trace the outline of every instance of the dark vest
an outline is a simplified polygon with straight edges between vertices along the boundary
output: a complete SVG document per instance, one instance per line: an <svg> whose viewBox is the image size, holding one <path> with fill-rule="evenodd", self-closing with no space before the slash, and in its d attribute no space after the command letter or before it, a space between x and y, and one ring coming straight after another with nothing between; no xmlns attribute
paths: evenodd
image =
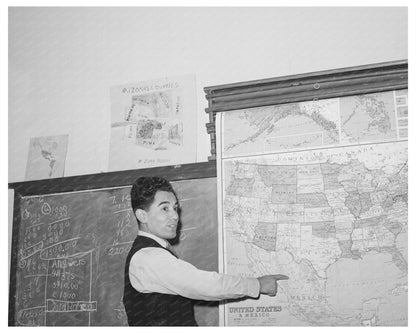
<svg viewBox="0 0 416 333"><path fill-rule="evenodd" d="M197 326L194 317L193 305L191 300L182 296L159 293L142 293L133 288L130 282L129 275L129 267L131 259L136 252L143 248L150 247L158 247L168 251L172 256L173 254L151 238L141 236L137 236L127 257L125 267L125 273L124 294L123 301L127 316L129 326Z"/></svg>

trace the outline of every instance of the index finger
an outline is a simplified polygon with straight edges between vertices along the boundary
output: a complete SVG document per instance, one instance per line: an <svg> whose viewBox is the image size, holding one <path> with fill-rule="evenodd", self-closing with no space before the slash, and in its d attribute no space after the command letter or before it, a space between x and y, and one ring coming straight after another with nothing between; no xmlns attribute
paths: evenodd
<svg viewBox="0 0 416 333"><path fill-rule="evenodd" d="M287 280L290 278L287 276L282 274L278 274L276 275L272 275L275 279L276 281L281 280Z"/></svg>

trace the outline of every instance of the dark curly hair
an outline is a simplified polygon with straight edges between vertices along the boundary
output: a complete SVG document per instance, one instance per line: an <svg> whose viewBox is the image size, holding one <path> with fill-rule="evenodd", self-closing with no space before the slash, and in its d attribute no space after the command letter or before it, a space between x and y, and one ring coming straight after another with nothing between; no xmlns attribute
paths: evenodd
<svg viewBox="0 0 416 333"><path fill-rule="evenodd" d="M134 212L138 209L148 210L154 200L157 191L164 191L173 193L177 199L177 196L170 182L163 178L159 177L139 177L133 184L131 190L131 206Z"/></svg>

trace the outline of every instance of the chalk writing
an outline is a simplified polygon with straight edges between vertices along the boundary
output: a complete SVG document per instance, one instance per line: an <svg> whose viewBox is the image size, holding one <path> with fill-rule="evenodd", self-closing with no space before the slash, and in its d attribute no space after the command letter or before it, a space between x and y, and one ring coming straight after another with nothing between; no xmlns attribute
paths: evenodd
<svg viewBox="0 0 416 333"><path fill-rule="evenodd" d="M67 312L90 311L97 311L97 302L92 302L78 301L74 302L68 301L63 301L51 299L47 299L47 308L46 312Z"/></svg>

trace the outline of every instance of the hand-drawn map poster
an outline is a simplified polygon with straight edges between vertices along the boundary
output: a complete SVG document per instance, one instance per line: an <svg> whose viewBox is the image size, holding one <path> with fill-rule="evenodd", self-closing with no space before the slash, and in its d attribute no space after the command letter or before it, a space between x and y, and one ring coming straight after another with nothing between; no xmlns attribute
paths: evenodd
<svg viewBox="0 0 416 333"><path fill-rule="evenodd" d="M290 280L279 282L276 297L262 296L257 300L227 303L224 309L225 325L308 326L406 326L408 321L408 154L407 131L407 90L395 90L305 102L300 102L230 111L218 113L216 118L219 191L219 215L224 249L223 268L224 273L255 277L278 273L288 275Z"/></svg>
<svg viewBox="0 0 416 333"><path fill-rule="evenodd" d="M109 171L143 168L196 162L196 99L195 78L192 74L188 76L181 76L118 86L111 88L111 137L109 159Z"/></svg>
<svg viewBox="0 0 416 333"><path fill-rule="evenodd" d="M64 170L67 151L68 139L68 135L59 135L57 136L48 136L31 138L30 143L26 171L26 180L36 180L48 178L64 177Z"/></svg>

